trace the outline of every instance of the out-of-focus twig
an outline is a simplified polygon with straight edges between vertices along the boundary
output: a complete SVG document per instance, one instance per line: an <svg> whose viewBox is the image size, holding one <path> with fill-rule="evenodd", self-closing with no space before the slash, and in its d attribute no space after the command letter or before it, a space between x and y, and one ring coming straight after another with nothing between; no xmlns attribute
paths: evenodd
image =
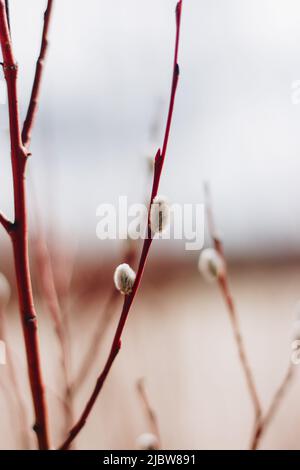
<svg viewBox="0 0 300 470"><path fill-rule="evenodd" d="M23 396L20 390L20 384L18 383L17 374L13 357L12 350L9 345L7 336L6 317L6 305L2 298L0 301L0 340L4 342L6 349L6 365L9 379L12 390L9 393L9 397L14 397L17 403L18 417L20 420L20 426L21 430L20 434L21 438L21 444L23 449L27 450L31 448L30 442L29 431L30 427L28 423L28 418L26 410L26 406L24 401Z"/></svg>
<svg viewBox="0 0 300 470"><path fill-rule="evenodd" d="M250 447L251 450L257 450L257 449L262 438L270 424L275 415L291 384L295 374L294 364L290 363L288 367L285 375L282 381L274 395L272 399L269 407L267 411L264 416L262 416L260 420L257 424L254 431L253 436Z"/></svg>
<svg viewBox="0 0 300 470"><path fill-rule="evenodd" d="M12 389L10 392L8 389L8 394L11 398L14 396L17 404L18 416L18 421L20 425L21 432L20 433L22 449L25 450L29 450L31 447L31 443L29 433L30 426L29 426L25 403L21 392L17 377L17 374L11 348L8 343L6 328L6 324L4 307L0 305L0 340L2 340L6 346L6 365L8 373L9 379Z"/></svg>
<svg viewBox="0 0 300 470"><path fill-rule="evenodd" d="M119 299L119 295L117 291L113 289L110 294L104 307L103 311L103 315L100 315L100 320L96 327L95 331L91 340L89 343L88 349L82 361L76 376L71 385L74 394L78 392L82 385L85 381L94 363L98 356L97 354L103 338L108 327L117 303Z"/></svg>
<svg viewBox="0 0 300 470"><path fill-rule="evenodd" d="M61 367L64 383L64 388L63 401L65 412L65 429L69 429L73 422L73 396L70 384L69 369L69 350L65 333L65 328L62 320L61 311L55 285L50 255L43 234L41 226L39 226L34 244L35 248L35 254L36 268L44 301L45 301L54 324L55 330L60 348L60 353Z"/></svg>
<svg viewBox="0 0 300 470"><path fill-rule="evenodd" d="M161 440L160 431L156 414L151 405L145 388L145 382L143 378L138 380L136 385L138 394L145 411L146 416L150 429L150 430L157 439L157 450L162 447Z"/></svg>
<svg viewBox="0 0 300 470"><path fill-rule="evenodd" d="M243 338L240 327L237 313L233 298L230 289L228 280L227 265L222 242L221 241L217 234L215 226L211 201L210 189L208 183L205 183L204 187L206 208L208 224L208 229L216 251L223 261L224 267L224 272L219 273L218 280L219 286L225 301L229 315L233 333L239 356L240 362L243 370L251 400L253 405L255 416L255 426L259 423L262 415L262 410L253 374L246 351Z"/></svg>
<svg viewBox="0 0 300 470"><path fill-rule="evenodd" d="M73 393L77 393L81 386L84 382L98 356L98 352L105 334L109 325L120 296L117 290L113 286L103 310L103 314L99 316L99 321L89 345L88 349L83 359L76 377L73 381L72 386ZM134 264L137 257L137 244L130 241L124 256L125 261L129 264Z"/></svg>

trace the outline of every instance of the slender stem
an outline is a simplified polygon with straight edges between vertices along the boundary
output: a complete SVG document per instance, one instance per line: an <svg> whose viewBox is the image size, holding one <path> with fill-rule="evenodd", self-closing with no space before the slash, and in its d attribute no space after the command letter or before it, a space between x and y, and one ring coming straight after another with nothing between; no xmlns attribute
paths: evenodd
<svg viewBox="0 0 300 470"><path fill-rule="evenodd" d="M90 371L92 366L97 358L97 353L101 344L102 339L107 329L120 296L114 285L103 310L103 314L99 316L100 321L95 330L95 332L91 340L87 351L80 365L79 370L71 386L73 392L76 393L84 382ZM134 246L130 244L124 256L125 262L130 265L134 265L137 257L136 243Z"/></svg>
<svg viewBox="0 0 300 470"><path fill-rule="evenodd" d="M64 443L60 446L60 450L64 450L68 449L71 443L84 426L89 415L94 405L113 364L114 361L121 347L121 339L123 330L131 307L139 287L145 266L148 254L152 241L152 235L148 219L148 225L147 236L144 241L135 281L132 292L125 297L123 307L121 314L106 363L96 382L94 389L78 421L72 429ZM182 5L182 0L177 3L176 10L176 31L174 60L170 101L162 153L158 149L155 159L154 176L151 196L150 201L150 207L153 200L157 194L163 165L165 159L172 118L177 87L179 76L179 68L177 63L180 33L180 29Z"/></svg>
<svg viewBox="0 0 300 470"><path fill-rule="evenodd" d="M208 224L208 228L214 244L215 249L223 261L224 265L224 272L219 275L218 280L219 286L224 298L228 311L234 337L238 352L241 365L243 370L251 400L253 404L255 415L255 425L259 423L262 413L261 406L253 374L247 354L239 323L238 316L232 295L229 286L227 270L227 265L222 242L217 235L215 226L210 198L210 193L208 183L205 186L205 193L206 205Z"/></svg>
<svg viewBox="0 0 300 470"><path fill-rule="evenodd" d="M140 379L137 383L137 390L142 403L145 410L146 414L151 430L152 433L156 436L158 443L156 450L162 448L161 441L160 431L156 414L151 405L148 398L145 387L144 379Z"/></svg>
<svg viewBox="0 0 300 470"><path fill-rule="evenodd" d="M251 450L257 450L259 444L269 425L277 411L282 401L285 396L294 376L294 368L293 364L289 364L288 368L284 377L274 396L266 413L256 425L252 440L250 447Z"/></svg>
<svg viewBox="0 0 300 470"><path fill-rule="evenodd" d="M61 369L64 382L64 400L63 400L65 415L65 427L68 431L73 423L73 394L71 389L69 371L69 352L67 340L65 332L65 326L62 321L61 310L54 280L49 251L43 235L43 231L40 223L39 222L37 230L38 234L35 243L37 271L43 296L54 324L55 331L60 349L60 355Z"/></svg>
<svg viewBox="0 0 300 470"><path fill-rule="evenodd" d="M1 304L0 309L0 339L4 341L7 347L7 366L9 375L9 379L12 387L12 393L13 394L9 393L10 397L15 396L17 404L18 412L18 417L20 425L21 431L21 441L23 449L30 449L30 437L28 431L29 430L26 409L26 405L24 401L22 392L19 385L17 377L17 372L13 358L13 353L12 349L8 343L7 339L6 328L5 308Z"/></svg>
<svg viewBox="0 0 300 470"><path fill-rule="evenodd" d="M22 134L22 141L25 147L29 146L31 138L31 133L38 106L41 85L41 81L44 67L45 60L49 42L48 41L48 35L51 18L53 8L54 0L48 0L46 10L44 14L44 23L40 51L36 66L35 74L32 88L30 100L26 116L23 127Z"/></svg>
<svg viewBox="0 0 300 470"><path fill-rule="evenodd" d="M87 351L80 365L79 370L76 376L71 385L72 393L77 393L80 388L85 381L91 369L91 367L94 363L95 359L97 360L97 353L101 344L103 336L105 333L110 322L112 314L115 309L116 303L119 299L119 295L118 291L114 288L110 294L104 308L103 315L100 316L101 321L97 326L94 334L91 340Z"/></svg>
<svg viewBox="0 0 300 470"><path fill-rule="evenodd" d="M37 319L33 303L32 288L29 267L26 200L25 189L25 170L28 153L22 143L20 128L17 87L17 77L18 67L13 54L8 26L4 1L0 0L0 39L3 58L3 65L7 86L9 113L12 170L13 176L15 220L11 236L13 247L20 311L25 342L28 371L36 419L34 427L40 449L49 449L48 421L44 385L42 375L39 346Z"/></svg>

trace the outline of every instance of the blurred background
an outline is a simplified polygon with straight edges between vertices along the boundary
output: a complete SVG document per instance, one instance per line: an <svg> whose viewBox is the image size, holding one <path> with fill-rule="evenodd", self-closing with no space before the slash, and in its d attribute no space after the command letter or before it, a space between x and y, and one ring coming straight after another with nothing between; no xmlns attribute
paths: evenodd
<svg viewBox="0 0 300 470"><path fill-rule="evenodd" d="M295 306L300 296L300 184L300 105L294 97L300 74L300 3L296 0L184 0L179 59L181 73L167 157L159 190L175 203L203 203L203 181L210 181L216 221L228 256L231 283L247 348L263 404L267 406L289 363L290 351L290 333ZM75 374L83 354L89 348L92 334L104 314L111 290L114 266L124 261L124 241L100 241L96 236L96 209L101 202L117 204L119 195L126 195L131 203L143 203L149 192L149 159L161 144L169 99L175 28L175 0L112 0L59 0L55 4L39 110L33 133L28 174L32 270L40 320L44 365L56 445L63 436L59 348L40 282L41 274L37 260L47 245L56 287L64 286L62 309L68 317L71 355L70 374ZM148 428L136 391L136 379L145 375L149 397L157 414L164 448L248 448L253 421L252 409L239 364L225 307L216 284L206 285L197 270L198 251L185 251L184 242L164 240L153 244L143 283L124 336L124 347L89 422L77 441L78 448L134 448L137 436ZM12 39L20 71L19 82L20 106L23 119L26 112L39 48L45 0L10 0ZM262 443L263 448L300 448L300 410L295 382ZM10 166L7 104L0 104L0 208L12 215L12 186ZM8 335L19 372L18 377L31 419L31 410L17 309L13 294L7 315ZM103 334L96 361L74 401L75 415L82 409L107 351L120 306L121 298L103 325ZM3 391L0 448L13 448L20 443L13 432L14 421ZM10 280L14 295L14 280L10 248L3 230L0 239L1 269ZM42 225L45 238L40 252L39 236ZM5 95L5 83L1 75L0 92ZM206 233L206 246L212 244ZM0 365L0 373L5 377L4 367Z"/></svg>

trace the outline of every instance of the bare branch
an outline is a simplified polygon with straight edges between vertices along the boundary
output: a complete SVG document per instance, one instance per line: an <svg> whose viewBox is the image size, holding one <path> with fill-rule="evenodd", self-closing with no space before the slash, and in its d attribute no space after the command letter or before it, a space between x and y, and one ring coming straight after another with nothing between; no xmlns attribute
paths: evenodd
<svg viewBox="0 0 300 470"><path fill-rule="evenodd" d="M47 8L44 14L44 24L43 28L41 46L39 56L37 61L34 79L28 108L23 127L22 134L22 141L25 147L29 146L31 138L31 133L37 111L42 77L44 68L44 64L48 47L48 34L53 6L54 0L48 0Z"/></svg>

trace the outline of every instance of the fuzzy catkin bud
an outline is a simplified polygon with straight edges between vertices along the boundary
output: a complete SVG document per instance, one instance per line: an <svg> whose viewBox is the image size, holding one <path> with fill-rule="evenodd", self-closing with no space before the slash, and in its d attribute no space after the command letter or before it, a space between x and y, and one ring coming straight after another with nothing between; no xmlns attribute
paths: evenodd
<svg viewBox="0 0 300 470"><path fill-rule="evenodd" d="M157 450L158 448L158 439L154 434L150 433L143 433L137 438L136 442L138 449L143 450Z"/></svg>
<svg viewBox="0 0 300 470"><path fill-rule="evenodd" d="M225 271L225 267L224 262L221 257L215 249L211 248L207 248L201 252L199 259L198 266L199 270L203 276L207 281L213 281L222 275Z"/></svg>
<svg viewBox="0 0 300 470"><path fill-rule="evenodd" d="M168 227L170 223L170 207L167 199L163 196L157 195L153 200L151 205L150 214L150 227L153 234L159 233L163 233Z"/></svg>
<svg viewBox="0 0 300 470"><path fill-rule="evenodd" d="M0 273L0 306L6 306L10 298L11 291L9 282L8 281L4 274Z"/></svg>
<svg viewBox="0 0 300 470"><path fill-rule="evenodd" d="M136 276L135 272L132 269L128 264L125 263L120 265L116 268L114 275L114 282L116 287L122 294L127 295L131 293Z"/></svg>

